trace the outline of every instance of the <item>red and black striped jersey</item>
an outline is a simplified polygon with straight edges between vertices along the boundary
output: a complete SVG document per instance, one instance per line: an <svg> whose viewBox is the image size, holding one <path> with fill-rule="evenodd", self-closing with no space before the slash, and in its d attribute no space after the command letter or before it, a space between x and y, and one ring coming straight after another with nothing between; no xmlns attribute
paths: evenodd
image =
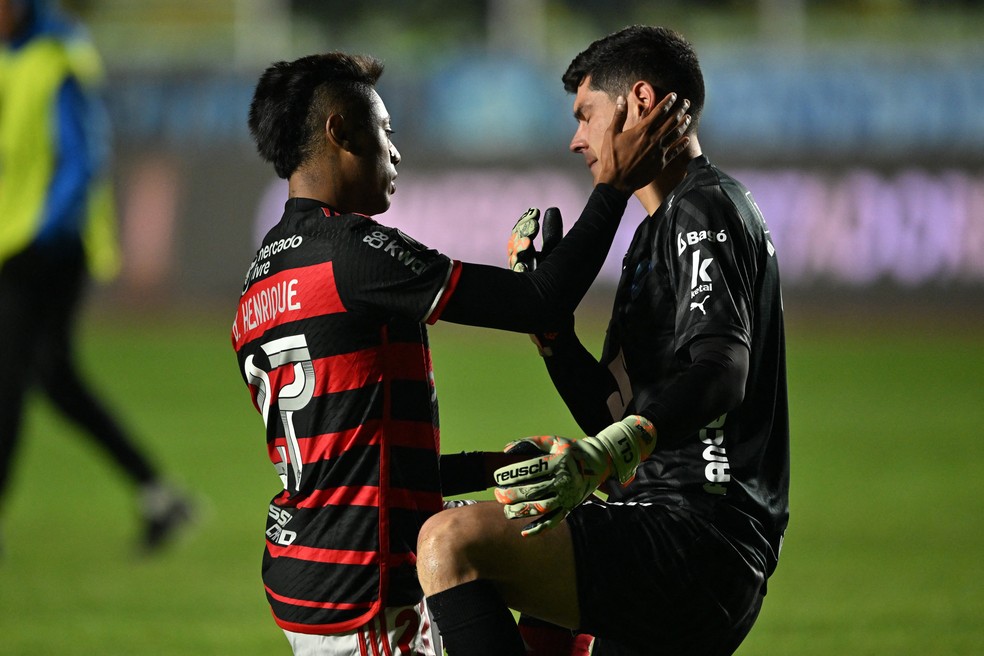
<svg viewBox="0 0 984 656"><path fill-rule="evenodd" d="M416 578L414 552L419 528L429 515L441 510L438 408L425 324L436 320L456 284L460 264L363 215L339 214L315 200L291 199L280 222L268 233L249 268L232 330L232 342L254 405L265 421L267 450L284 488L272 499L267 520L263 580L277 624L294 632L335 634L361 625L385 606L414 604L423 596Z"/></svg>

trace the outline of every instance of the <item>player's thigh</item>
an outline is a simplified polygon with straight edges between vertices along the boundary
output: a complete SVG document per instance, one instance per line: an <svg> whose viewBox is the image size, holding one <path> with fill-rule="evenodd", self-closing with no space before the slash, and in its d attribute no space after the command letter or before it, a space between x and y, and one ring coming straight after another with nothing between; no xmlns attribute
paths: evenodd
<svg viewBox="0 0 984 656"><path fill-rule="evenodd" d="M49 252L43 249L29 248L9 259L0 269L0 356L0 365L7 371L43 365L38 358L60 358L70 349L70 326L80 298L85 279L84 258L79 246L77 250Z"/></svg>
<svg viewBox="0 0 984 656"><path fill-rule="evenodd" d="M440 639L432 630L425 604L421 603L414 606L387 608L364 625L352 631L331 635L319 635L298 633L284 630L285 635L290 643L294 656L363 656L367 654L388 654L394 656L436 656L443 651L439 643Z"/></svg>
<svg viewBox="0 0 984 656"><path fill-rule="evenodd" d="M43 318L43 297L18 268L7 263L0 271L0 409L20 406L23 390L30 378L39 341L38 326Z"/></svg>
<svg viewBox="0 0 984 656"><path fill-rule="evenodd" d="M507 520L499 503L485 502L470 506L443 511L428 520L421 534L418 569L428 569L428 558L435 557L440 566L458 570L458 583L477 578L491 580L510 607L567 627L577 626L578 614L573 546L567 524L524 538L520 531L529 520Z"/></svg>

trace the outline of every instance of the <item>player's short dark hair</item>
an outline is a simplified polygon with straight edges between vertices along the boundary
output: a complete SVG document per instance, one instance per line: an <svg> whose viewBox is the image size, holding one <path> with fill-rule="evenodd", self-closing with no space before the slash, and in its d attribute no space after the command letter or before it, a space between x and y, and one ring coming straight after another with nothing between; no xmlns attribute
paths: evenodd
<svg viewBox="0 0 984 656"><path fill-rule="evenodd" d="M372 56L330 52L305 57L289 62L277 62L268 67L257 83L249 110L248 127L262 158L272 163L278 176L288 178L296 169L324 146L324 126L329 114L350 112L354 116L366 116L365 112L351 110L368 108L370 93L383 71L383 63Z"/></svg>
<svg viewBox="0 0 984 656"><path fill-rule="evenodd" d="M585 78L590 76L590 89L603 91L612 98L627 94L634 82L641 80L649 82L661 96L657 100L671 91L677 92L679 97L689 99L691 104L688 112L692 118L692 130L696 129L705 99L704 79L694 47L680 34L666 27L634 25L623 29L594 42L574 58L562 78L566 92L574 94Z"/></svg>

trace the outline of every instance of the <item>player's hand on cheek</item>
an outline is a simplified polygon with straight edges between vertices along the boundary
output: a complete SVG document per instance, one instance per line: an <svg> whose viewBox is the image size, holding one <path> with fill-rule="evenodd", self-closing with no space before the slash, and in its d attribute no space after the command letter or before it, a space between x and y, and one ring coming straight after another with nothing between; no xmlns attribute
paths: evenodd
<svg viewBox="0 0 984 656"><path fill-rule="evenodd" d="M616 100L612 121L606 133L599 156L599 166L596 170L595 183L607 183L628 194L648 184L674 159L683 153L690 139L684 135L692 119L686 112L690 105L689 100L677 101L677 94L671 93L649 111L643 111L637 124L624 131L628 111L625 97L619 96Z"/></svg>

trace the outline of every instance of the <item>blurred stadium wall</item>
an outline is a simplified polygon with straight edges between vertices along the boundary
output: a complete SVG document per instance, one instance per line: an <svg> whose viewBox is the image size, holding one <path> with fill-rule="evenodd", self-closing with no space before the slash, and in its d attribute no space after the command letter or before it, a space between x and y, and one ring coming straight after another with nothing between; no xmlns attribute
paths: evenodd
<svg viewBox="0 0 984 656"><path fill-rule="evenodd" d="M79 0L63 3L86 21L106 58L110 75L107 98L116 133L116 174L126 261L124 275L106 294L117 303L213 301L231 304L260 234L279 217L286 188L255 155L245 125L253 84L268 62L334 49L376 54L388 64L379 89L391 113L403 160L393 207L382 219L456 258L500 264L504 236L525 207L557 205L572 223L591 185L580 159L566 151L575 124L559 78L572 56L593 39L631 23L661 23L683 31L698 47L709 88L701 141L710 158L747 183L769 221L782 261L787 295L862 298L889 302L910 297L980 301L984 291L984 2L761 0L757 2L607 0L485 0L465 3L431 0L354 3L349 0L142 0ZM613 284L631 229L623 228L599 284ZM643 215L636 204L626 217Z"/></svg>

